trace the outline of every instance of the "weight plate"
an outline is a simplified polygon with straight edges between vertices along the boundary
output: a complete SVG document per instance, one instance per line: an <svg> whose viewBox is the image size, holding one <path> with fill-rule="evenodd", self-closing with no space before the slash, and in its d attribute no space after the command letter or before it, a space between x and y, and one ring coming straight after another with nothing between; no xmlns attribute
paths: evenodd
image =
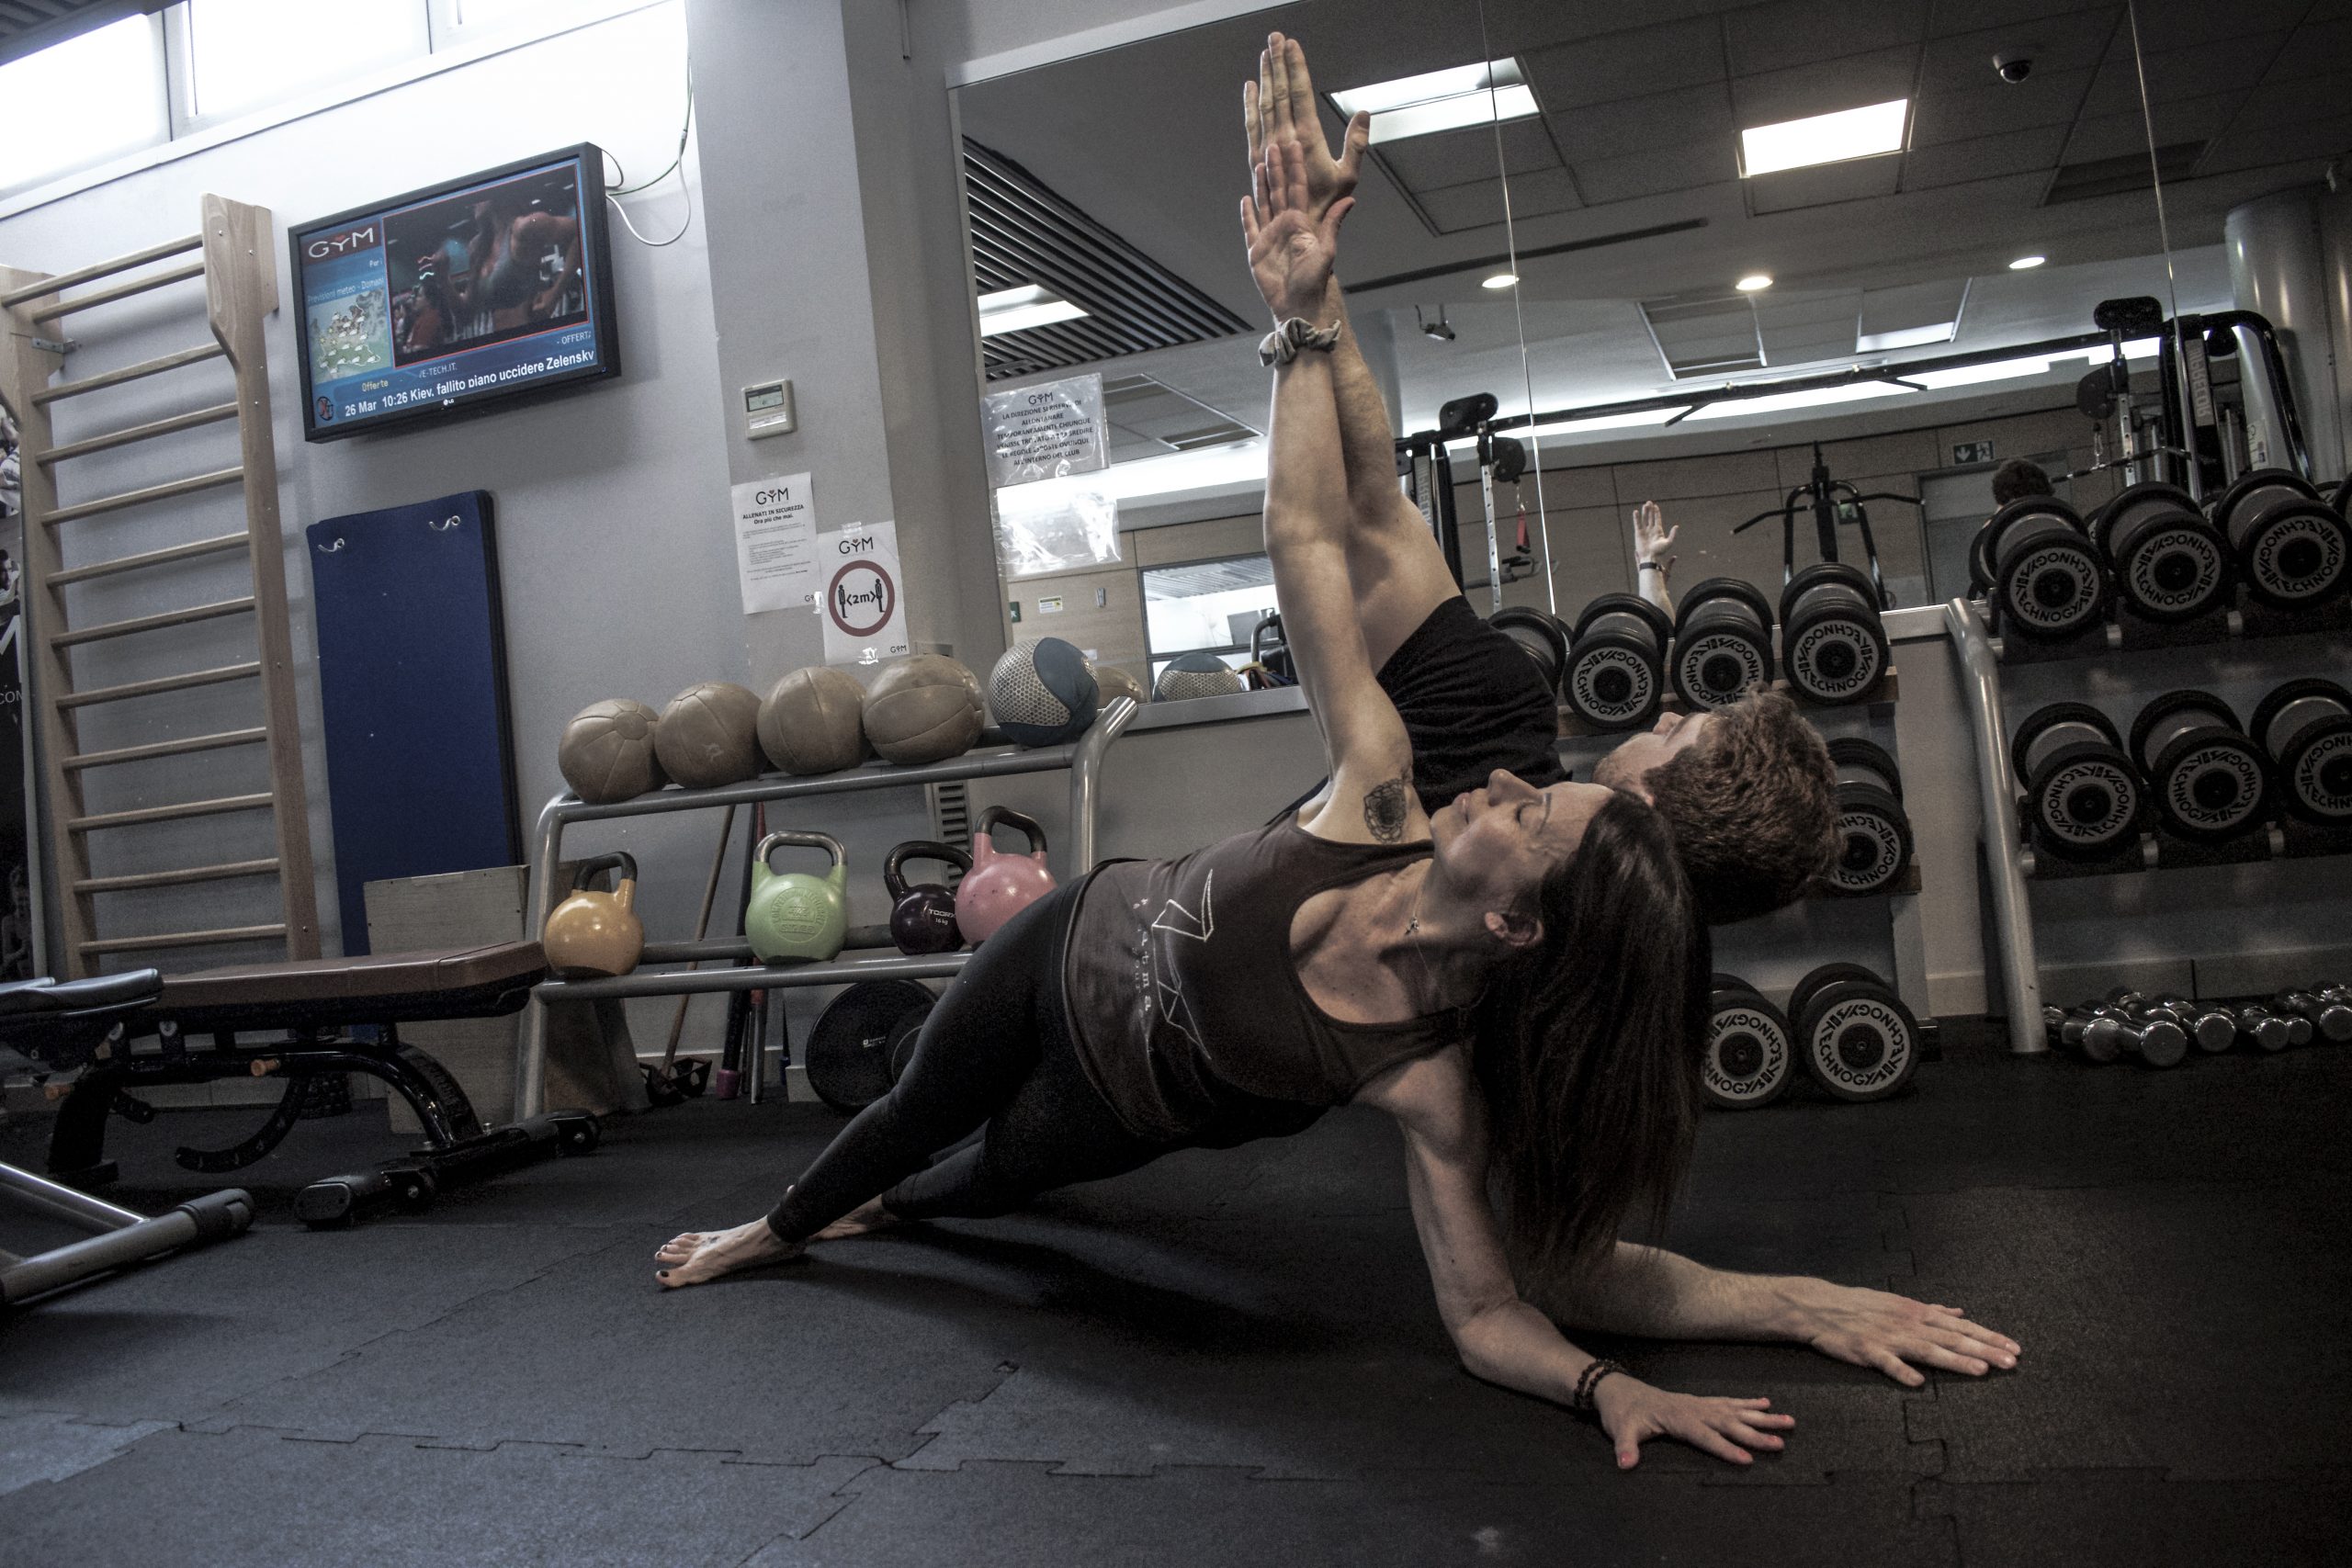
<svg viewBox="0 0 2352 1568"><path fill-rule="evenodd" d="M1869 575L1860 569L1846 562L1824 560L1812 563L1795 572L1781 591L1779 605L1781 623L1786 624L1798 602L1808 592L1829 584L1840 584L1852 590L1863 605L1875 609L1878 604L1875 588Z"/></svg>
<svg viewBox="0 0 2352 1568"><path fill-rule="evenodd" d="M1716 577L1701 581L1684 592L1676 615L1676 627L1683 626L1701 607L1719 599L1732 600L1751 609L1758 626L1768 633L1773 622L1772 605L1762 591L1745 579Z"/></svg>
<svg viewBox="0 0 2352 1568"><path fill-rule="evenodd" d="M902 1077L919 1042L922 1026L933 1010L932 1006L910 1007L892 1023L886 1047L888 1077L894 1087Z"/></svg>
<svg viewBox="0 0 2352 1568"><path fill-rule="evenodd" d="M2329 505L2341 515L2346 514L2347 504L2352 504L2352 475L2347 475L2345 479L2339 479L2329 491L2326 497Z"/></svg>
<svg viewBox="0 0 2352 1568"><path fill-rule="evenodd" d="M1828 740L1827 750L1842 782L1872 783L1900 799L1903 790L1899 771L1891 753L1874 742L1861 737L1843 737Z"/></svg>
<svg viewBox="0 0 2352 1568"><path fill-rule="evenodd" d="M2290 740L2292 737L2279 737L2276 748L2268 732L2274 721L2288 706L2313 698L2352 714L2352 691L2335 682L2317 677L2304 677L2286 681L2265 694L2252 712L2245 731L2276 755L2277 750Z"/></svg>
<svg viewBox="0 0 2352 1568"><path fill-rule="evenodd" d="M2281 499L2318 500L2317 491L2301 477L2285 468L2269 468L2251 470L2227 488L2211 508L2211 519L2235 547L2242 542L2242 534L2258 511Z"/></svg>
<svg viewBox="0 0 2352 1568"><path fill-rule="evenodd" d="M2352 825L2352 717L2339 717L2311 727L2299 735L2279 763L2279 775L2288 793L2287 805L2300 816L2320 825L2336 827Z"/></svg>
<svg viewBox="0 0 2352 1568"><path fill-rule="evenodd" d="M1760 996L1743 989L1720 991L1713 996L1702 1075L1702 1095L1709 1104L1726 1110L1748 1110L1766 1105L1784 1092L1793 1073L1792 1037L1786 1018Z"/></svg>
<svg viewBox="0 0 2352 1568"><path fill-rule="evenodd" d="M1507 635L1526 651L1543 674L1547 689L1557 690L1568 652L1568 641L1565 628L1557 618L1534 608L1509 605L1489 616L1488 625Z"/></svg>
<svg viewBox="0 0 2352 1568"><path fill-rule="evenodd" d="M2347 560L2352 558L2352 525L2322 502L2289 499L2262 506L2243 535L2237 559L2241 573L2253 595L2278 608L2294 609L2320 604L2338 595L2347 585Z"/></svg>
<svg viewBox="0 0 2352 1568"><path fill-rule="evenodd" d="M1711 976L1711 989L1714 991L1753 991L1754 987L1738 976L1723 972L1713 972Z"/></svg>
<svg viewBox="0 0 2352 1568"><path fill-rule="evenodd" d="M2157 726L2186 711L2199 710L2211 716L2215 726L2233 731L2239 728L2233 710L2219 697L2199 689L2178 689L2159 694L2143 706L2134 719L2128 737L2127 753L2135 764L2144 769L2152 768L2154 759L2148 754L2148 740Z"/></svg>
<svg viewBox="0 0 2352 1568"><path fill-rule="evenodd" d="M2136 835L2142 815L2142 783L2120 750L2099 743L2066 746L2049 758L2029 785L2026 807L2037 844L2066 859L2101 860L2119 852Z"/></svg>
<svg viewBox="0 0 2352 1568"><path fill-rule="evenodd" d="M1676 640L1670 670L1674 690L1694 709L1714 710L1730 705L1753 687L1768 684L1771 676L1770 634L1744 627L1713 627L1694 635L1687 632Z"/></svg>
<svg viewBox="0 0 2352 1568"><path fill-rule="evenodd" d="M1784 630L1783 669L1792 685L1803 698L1825 705L1863 700L1876 687L1887 660L1884 630L1875 611L1854 613L1834 607L1790 624Z"/></svg>
<svg viewBox="0 0 2352 1568"><path fill-rule="evenodd" d="M1859 897L1881 893L1896 882L1910 863L1913 852L1912 829L1899 801L1889 792L1871 784L1840 784L1837 792L1838 810L1834 829L1839 847L1838 856L1825 877L1826 885L1841 895Z"/></svg>
<svg viewBox="0 0 2352 1568"><path fill-rule="evenodd" d="M1654 632L1657 649L1662 653L1674 632L1673 619L1656 604L1637 594L1606 593L1595 597L1577 617L1570 639L1571 647L1583 637L1594 621L1605 615L1626 615L1637 617Z"/></svg>
<svg viewBox="0 0 2352 1568"><path fill-rule="evenodd" d="M2086 704L2059 701L2034 710L2019 724L2011 744L2012 767L2020 784L2030 784L2033 769L2029 760L2036 739L2046 730L2061 724L2086 724L2097 728L2109 745L2121 749L2122 739L2109 717L2101 710Z"/></svg>
<svg viewBox="0 0 2352 1568"><path fill-rule="evenodd" d="M830 1108L852 1115L888 1093L891 1086L888 1048L893 1026L905 1012L920 1008L927 1011L935 1000L929 989L910 980L865 980L850 985L825 1008L810 1032L805 1053L808 1085Z"/></svg>
<svg viewBox="0 0 2352 1568"><path fill-rule="evenodd" d="M1845 981L1880 983L1879 976L1865 966L1846 962L1831 962L1818 966L1803 976L1792 992L1786 1014L1792 1020L1800 1019L1812 997L1826 986Z"/></svg>
<svg viewBox="0 0 2352 1568"><path fill-rule="evenodd" d="M2224 607L2235 570L2224 539L2195 513L2168 513L2111 536L2126 541L2113 562L2118 590L2127 605L2143 618L2161 623L2183 621Z"/></svg>
<svg viewBox="0 0 2352 1568"><path fill-rule="evenodd" d="M1664 682L1655 650L1624 635L1603 633L1580 638L1574 647L1561 683L1561 694L1569 709L1589 724L1606 730L1637 728L1656 718L1664 696Z"/></svg>
<svg viewBox="0 0 2352 1568"><path fill-rule="evenodd" d="M1847 980L1825 987L1815 994L1797 1026L1797 1046L1806 1070L1819 1086L1836 1098L1859 1103L1883 1100L1900 1091L1912 1077L1918 1062L1917 1024L1906 1007L1882 984Z"/></svg>
<svg viewBox="0 0 2352 1568"><path fill-rule="evenodd" d="M2065 502L2052 496L2026 496L1999 507L1972 536L1969 554L1972 582L1982 592L1989 592L1998 575L1997 565L2003 543L2010 528L2025 519L2045 515L2053 516L2077 534L2085 532L2081 516Z"/></svg>
<svg viewBox="0 0 2352 1568"><path fill-rule="evenodd" d="M2052 640L2077 635L2095 623L2106 607L2109 595L2107 577L2095 549L2087 539L2074 534L2047 534L2027 540L2027 547L2004 560L1996 577L2005 624L2032 639Z"/></svg>
<svg viewBox="0 0 2352 1568"><path fill-rule="evenodd" d="M2201 518L2199 502L2184 489L2163 481L2146 481L2128 487L2093 513L2086 523L2086 531L2103 554L2111 551L2110 542L2119 525L2136 521L2153 512L2182 512Z"/></svg>
<svg viewBox="0 0 2352 1568"><path fill-rule="evenodd" d="M2160 751L2151 770L2152 793L2158 814L2166 826L2186 838L2210 840L2231 838L2257 823L2267 795L2268 761L2248 737L2232 730L2200 730L2177 739Z"/></svg>

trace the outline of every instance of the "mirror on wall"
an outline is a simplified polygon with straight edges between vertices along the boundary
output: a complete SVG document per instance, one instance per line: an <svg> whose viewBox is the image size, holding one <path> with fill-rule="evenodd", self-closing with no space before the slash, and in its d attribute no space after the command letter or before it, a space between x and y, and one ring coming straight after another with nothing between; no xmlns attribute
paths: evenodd
<svg viewBox="0 0 2352 1568"><path fill-rule="evenodd" d="M1776 509L1821 479L1889 499L1865 503L1883 583L1897 606L1938 604L1965 588L1966 539L1991 508L1991 474L2007 458L2031 459L2084 508L2143 472L2116 466L2133 404L2150 405L2159 368L2153 334L2119 337L2133 385L2121 412L2095 421L2077 405L2077 383L2113 354L2092 320L2101 300L2148 296L2168 315L2228 310L2234 301L2222 217L2256 194L2323 172L2321 141L2239 113L2291 74L2301 17L2143 3L2136 37L2126 5L2026 4L1986 14L1918 0L1776 0L1653 20L1634 11L1495 0L1411 8L1312 0L960 88L985 388L993 393L1100 373L1108 466L1089 482L1115 506L1119 555L1068 574L1123 579L1125 597L1005 584L1023 637L1056 631L1147 673L1146 570L1250 554L1263 479L1266 383L1250 346L1265 323L1244 268L1235 209L1245 174L1238 92L1270 28L1304 40L1331 138L1342 95L1370 91L1403 109L1376 139L1340 249L1349 310L1400 434L1447 460L1453 539L1473 604L1532 604L1571 618L1593 594L1634 588L1633 508L1654 500L1677 529L1675 581L1729 574L1778 592L1785 543ZM1529 460L1481 468L1474 434L1441 428L1447 405L1485 393ZM1819 554L1814 517L1798 494L1795 564ZM1442 102L1468 86L1481 111L1448 127ZM2151 186L2151 144L2165 178L2167 248ZM1056 303L1085 313L1032 325L1014 314ZM1860 558L1858 518L1834 524L1841 553ZM2163 439L2144 405L2132 434L2144 447ZM2209 367L2218 386L2238 375L2225 355Z"/></svg>

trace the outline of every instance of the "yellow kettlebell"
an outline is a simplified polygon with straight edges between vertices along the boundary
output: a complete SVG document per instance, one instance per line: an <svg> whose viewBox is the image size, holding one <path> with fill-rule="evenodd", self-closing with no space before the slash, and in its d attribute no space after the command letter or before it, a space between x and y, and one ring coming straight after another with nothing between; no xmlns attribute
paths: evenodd
<svg viewBox="0 0 2352 1568"><path fill-rule="evenodd" d="M573 870L572 893L549 914L541 941L548 964L565 978L625 976L638 966L643 947L643 927L632 908L637 870L633 858L623 851L579 861ZM621 874L614 893L590 889L586 884L601 872L617 869Z"/></svg>

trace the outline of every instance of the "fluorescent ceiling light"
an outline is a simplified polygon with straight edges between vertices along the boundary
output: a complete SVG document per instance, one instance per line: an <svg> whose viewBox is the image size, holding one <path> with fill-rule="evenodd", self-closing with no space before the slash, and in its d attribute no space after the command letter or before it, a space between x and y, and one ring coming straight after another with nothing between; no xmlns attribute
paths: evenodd
<svg viewBox="0 0 2352 1568"><path fill-rule="evenodd" d="M2032 254L2019 257L2008 264L2009 270L2027 270L2045 265L2046 257L2037 254Z"/></svg>
<svg viewBox="0 0 2352 1568"><path fill-rule="evenodd" d="M1957 321L1947 321L1874 333L1858 334L1856 351L1863 355L1951 342L1956 334Z"/></svg>
<svg viewBox="0 0 2352 1568"><path fill-rule="evenodd" d="M1858 382L1702 404L1690 417L1693 421L1758 414L1907 394L1913 389L1885 382Z"/></svg>
<svg viewBox="0 0 2352 1568"><path fill-rule="evenodd" d="M1519 439L1543 439L1610 430L1664 425L1687 412L1688 404L1657 409L1550 421L1530 427L1499 433ZM1449 447L1475 447L1476 436L1465 436L1448 442Z"/></svg>
<svg viewBox="0 0 2352 1568"><path fill-rule="evenodd" d="M1897 152L1903 147L1909 99L1903 99L1741 130L1742 175L1748 177L1794 168Z"/></svg>
<svg viewBox="0 0 2352 1568"><path fill-rule="evenodd" d="M1769 275L1752 274L1740 277L1734 286L1740 292L1752 293L1770 288L1775 281Z"/></svg>
<svg viewBox="0 0 2352 1568"><path fill-rule="evenodd" d="M1334 93L1331 99L1343 115L1371 114L1370 141L1374 144L1464 127L1529 117L1539 111L1516 59L1455 67Z"/></svg>
<svg viewBox="0 0 2352 1568"><path fill-rule="evenodd" d="M2053 360L2038 356L2003 360L1905 374L1904 378L1931 390L1998 380L2044 375L2052 368Z"/></svg>
<svg viewBox="0 0 2352 1568"><path fill-rule="evenodd" d="M1519 282L1518 275L1508 272L1501 272L1491 276L1482 280L1482 287L1488 289L1499 289L1510 288Z"/></svg>
<svg viewBox="0 0 2352 1568"><path fill-rule="evenodd" d="M980 295L978 301L981 336L986 337L1088 316L1089 312L1034 284Z"/></svg>

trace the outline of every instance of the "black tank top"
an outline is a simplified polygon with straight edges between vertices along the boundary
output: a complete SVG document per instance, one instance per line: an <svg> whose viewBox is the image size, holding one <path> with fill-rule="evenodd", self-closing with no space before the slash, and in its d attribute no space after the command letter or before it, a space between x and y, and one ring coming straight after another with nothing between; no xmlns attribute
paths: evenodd
<svg viewBox="0 0 2352 1568"><path fill-rule="evenodd" d="M1333 1019L1313 1002L1290 956L1290 931L1297 910L1314 895L1428 856L1428 842L1389 846L1334 842L1316 838L1287 820L1211 845L1176 861L1117 861L1099 867L1082 892L1064 958L1065 992L1079 1054L1107 1103L1138 1137L1219 1146L1299 1131L1393 1066L1467 1038L1468 1010L1452 1010L1397 1023L1357 1023Z"/></svg>

